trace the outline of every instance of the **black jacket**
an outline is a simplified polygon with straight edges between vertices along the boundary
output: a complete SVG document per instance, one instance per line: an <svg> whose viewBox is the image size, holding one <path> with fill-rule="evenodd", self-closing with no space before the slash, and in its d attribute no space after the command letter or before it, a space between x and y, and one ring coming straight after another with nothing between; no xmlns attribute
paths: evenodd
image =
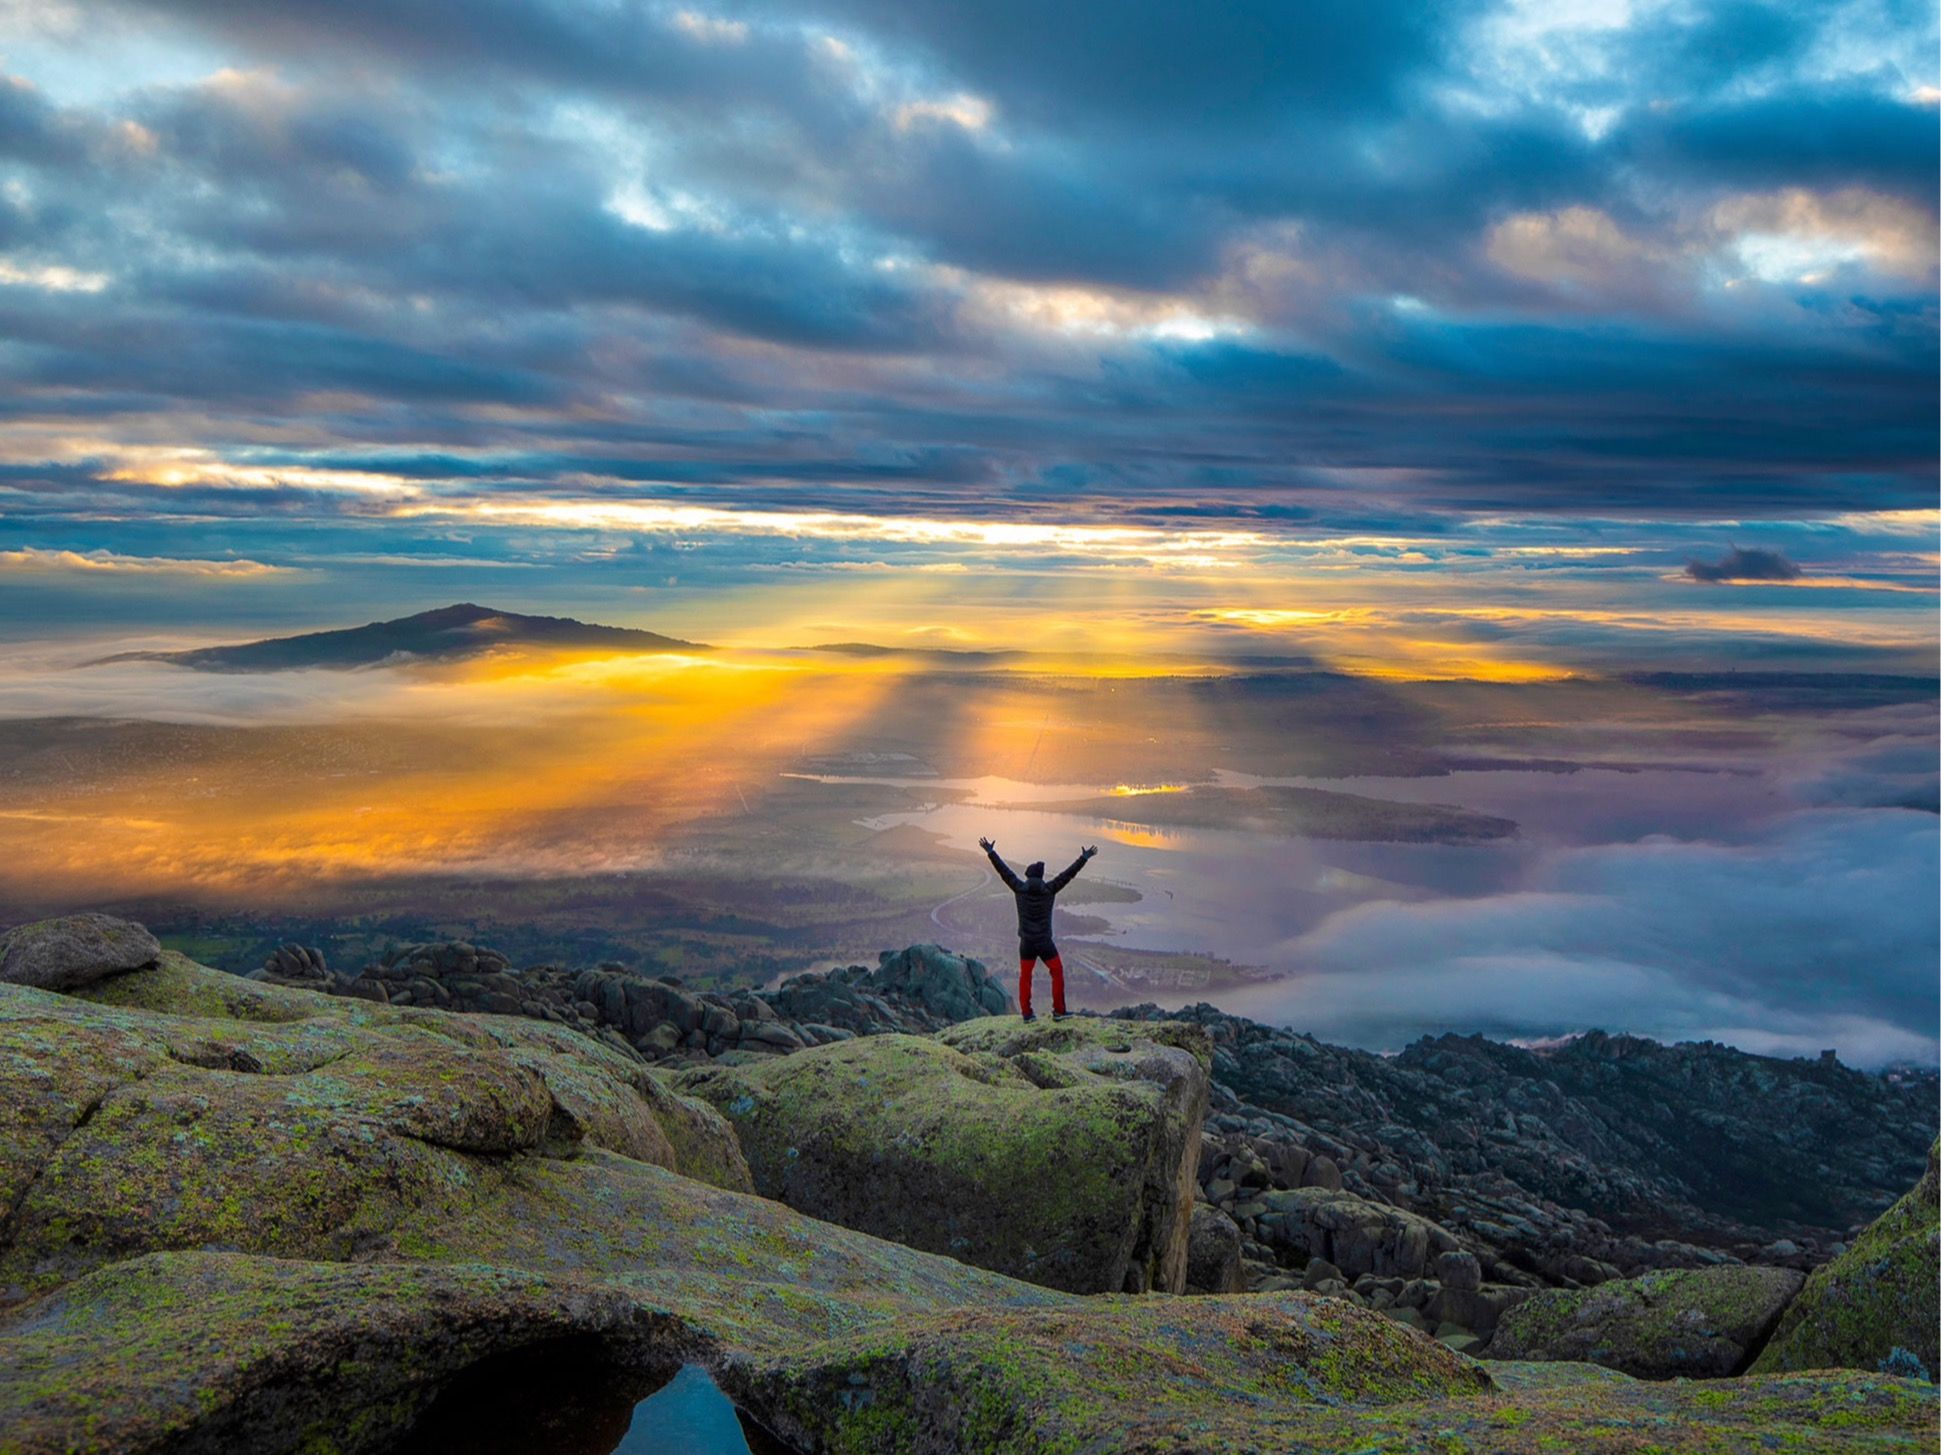
<svg viewBox="0 0 1941 1455"><path fill-rule="evenodd" d="M1049 881L1037 877L1021 879L992 848L987 853L998 875L1013 892L1017 907L1018 927L1021 949L1048 947L1052 944L1051 926L1055 897L1083 868L1089 857L1083 854L1067 868Z"/></svg>

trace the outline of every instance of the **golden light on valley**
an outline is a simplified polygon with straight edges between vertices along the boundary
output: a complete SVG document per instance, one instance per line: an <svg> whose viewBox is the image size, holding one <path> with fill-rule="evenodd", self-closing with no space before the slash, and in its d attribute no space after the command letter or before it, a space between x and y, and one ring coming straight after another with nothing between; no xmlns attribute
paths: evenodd
<svg viewBox="0 0 1941 1455"><path fill-rule="evenodd" d="M92 779L16 790L27 798L0 808L16 862L35 864L38 877L118 892L164 887L216 891L358 876L512 871L559 874L622 871L661 862L685 827L733 808L752 807L786 766L837 741L889 691L899 672L893 663L792 664L727 656L507 654L452 668L422 670L383 697L384 713L317 728L267 726L224 734L223 746L186 772L147 761L125 771L110 762Z"/></svg>

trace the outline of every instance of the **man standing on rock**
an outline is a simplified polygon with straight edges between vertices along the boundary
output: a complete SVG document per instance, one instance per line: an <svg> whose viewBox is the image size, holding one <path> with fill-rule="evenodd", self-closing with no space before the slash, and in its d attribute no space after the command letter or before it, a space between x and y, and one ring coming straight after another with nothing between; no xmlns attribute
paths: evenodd
<svg viewBox="0 0 1941 1455"><path fill-rule="evenodd" d="M1044 877L1045 864L1038 860L1028 866L1023 880L998 856L993 840L984 837L979 841L1001 879L1012 890L1016 902L1020 945L1020 971L1018 1001L1023 1021L1034 1021L1031 996L1035 963L1042 958L1050 973L1053 997L1053 1020L1067 1018L1062 961L1050 931L1056 895L1072 881L1098 849L1087 845L1069 867L1048 882Z"/></svg>

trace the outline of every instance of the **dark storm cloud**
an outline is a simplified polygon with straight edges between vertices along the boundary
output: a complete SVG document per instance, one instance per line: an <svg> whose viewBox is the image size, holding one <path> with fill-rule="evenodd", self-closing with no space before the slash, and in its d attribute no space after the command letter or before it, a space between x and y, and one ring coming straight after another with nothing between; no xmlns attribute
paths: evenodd
<svg viewBox="0 0 1941 1455"><path fill-rule="evenodd" d="M75 159L82 151L72 128L37 90L21 78L0 77L0 157L45 164Z"/></svg>
<svg viewBox="0 0 1941 1455"><path fill-rule="evenodd" d="M29 73L0 85L0 362L11 420L72 421L83 436L164 440L170 410L230 458L274 444L287 464L408 458L410 478L543 490L556 481L731 491L744 503L872 508L873 492L940 514L998 499L1096 517L1180 512L1285 523L1496 510L1750 515L1925 505L1933 496L1935 124L1927 13L1912 7L1716 3L1645 11L1629 27L1522 34L1532 22L1483 5L959 5L901 0L602 6L542 0L130 4L96 18L159 58L155 73L84 95L31 74L46 37L9 53ZM228 66L188 82L177 50Z"/></svg>
<svg viewBox="0 0 1941 1455"><path fill-rule="evenodd" d="M1432 8L1402 0L1372 0L1353 6L1291 6L1275 0L1241 0L1217 6L1183 7L1160 0L1071 0L1051 6L1028 0L993 0L969 8L944 0L826 0L805 9L851 23L867 34L913 43L943 67L1012 104L1052 120L1084 124L1116 119L1144 131L1159 117L1183 126L1280 121L1288 112L1373 111L1393 102L1409 75L1435 67L1449 30L1480 7L1471 0Z"/></svg>
<svg viewBox="0 0 1941 1455"><path fill-rule="evenodd" d="M1796 186L1837 188L1861 183L1920 198L1934 197L1939 148L1934 112L1860 86L1847 85L1835 90L1798 86L1754 97L1702 98L1634 113L1612 140L1612 150L1636 167L1689 183L1764 188Z"/></svg>
<svg viewBox="0 0 1941 1455"><path fill-rule="evenodd" d="M1779 552L1755 548L1742 548L1734 546L1717 563L1693 559L1686 565L1686 574L1694 581L1713 583L1748 581L1784 582L1799 579L1801 569Z"/></svg>

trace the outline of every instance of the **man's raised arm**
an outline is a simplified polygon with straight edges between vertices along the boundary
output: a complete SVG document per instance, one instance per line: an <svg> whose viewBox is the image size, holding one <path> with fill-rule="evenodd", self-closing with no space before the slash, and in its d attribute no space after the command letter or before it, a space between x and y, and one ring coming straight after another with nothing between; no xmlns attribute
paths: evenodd
<svg viewBox="0 0 1941 1455"><path fill-rule="evenodd" d="M1051 881L1048 887L1055 892L1061 890L1075 878L1085 865L1097 852L1096 846L1086 846L1075 861Z"/></svg>
<svg viewBox="0 0 1941 1455"><path fill-rule="evenodd" d="M1010 888L1015 891L1022 888L1022 882L998 854L992 840L985 838L980 840L980 845L985 851L999 877Z"/></svg>

